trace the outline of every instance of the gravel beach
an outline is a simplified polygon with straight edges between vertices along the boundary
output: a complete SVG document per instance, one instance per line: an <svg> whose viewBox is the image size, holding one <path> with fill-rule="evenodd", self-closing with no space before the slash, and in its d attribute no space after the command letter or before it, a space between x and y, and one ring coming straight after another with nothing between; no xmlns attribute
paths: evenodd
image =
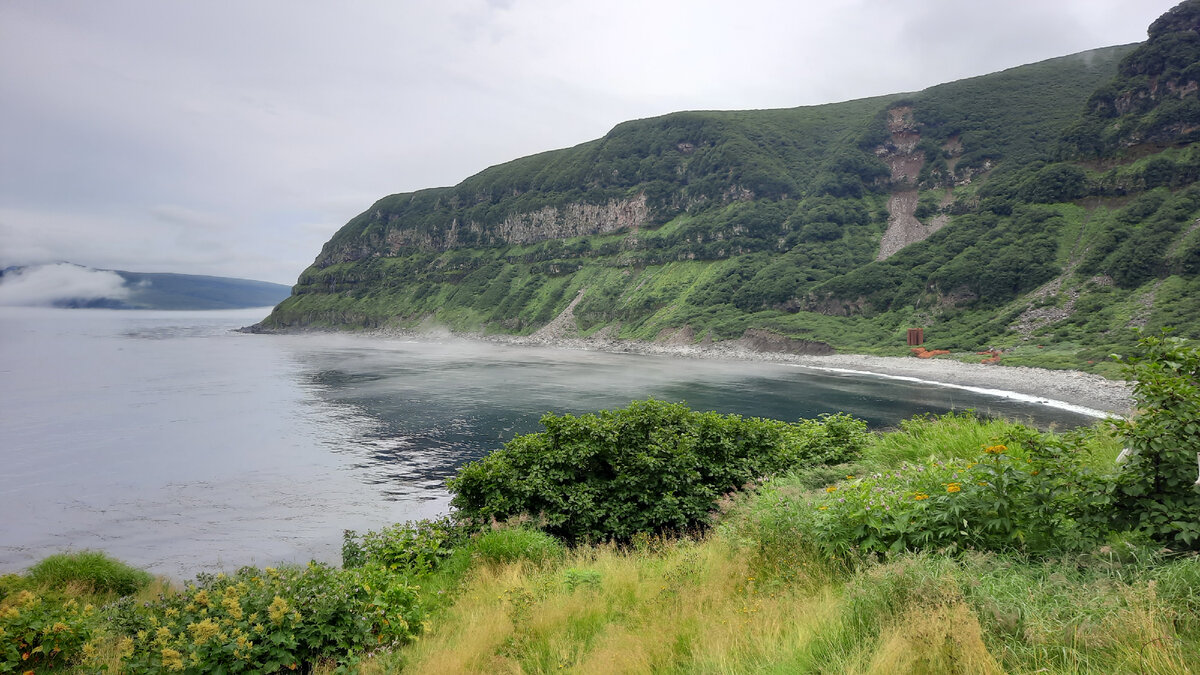
<svg viewBox="0 0 1200 675"><path fill-rule="evenodd" d="M967 363L943 358L889 357L847 354L815 355L757 351L736 340L710 344L688 344L560 337L535 334L531 336L489 336L476 339L505 344L643 354L660 354L678 357L776 362L805 367L870 373L882 376L910 378L940 384L1011 392L1050 401L1061 402L1106 414L1124 416L1130 414L1133 402L1129 383L1107 379L1098 375L1075 371Z"/></svg>
<svg viewBox="0 0 1200 675"><path fill-rule="evenodd" d="M890 357L839 353L820 355L766 350L744 339L709 343L697 343L683 336L654 342L612 339L603 337L582 338L572 337L553 323L529 336L463 334L437 329L422 331L387 329L358 333L383 337L404 337L433 340L452 338L508 345L670 356L674 357L772 362L801 367L868 373L886 377L909 378L935 384L991 390L999 394L1010 393L1054 403L1065 403L1081 412L1098 416L1128 416L1133 410L1132 388L1129 383L1079 371L969 363L943 358ZM242 331L296 333L326 331L306 329L277 331L248 326Z"/></svg>

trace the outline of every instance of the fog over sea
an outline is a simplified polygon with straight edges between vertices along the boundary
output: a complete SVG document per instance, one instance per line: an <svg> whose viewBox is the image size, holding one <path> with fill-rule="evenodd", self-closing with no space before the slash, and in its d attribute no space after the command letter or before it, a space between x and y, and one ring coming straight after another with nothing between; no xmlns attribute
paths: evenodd
<svg viewBox="0 0 1200 675"><path fill-rule="evenodd" d="M687 402L692 408L791 420L845 410L879 428L919 413L967 409L1061 427L1092 423L1092 418L1064 410L959 389L768 363L688 359L506 346L456 340L434 342L341 335L248 335L232 331L262 319L268 309L209 312L161 312L0 307L0 573L18 571L47 555L64 550L98 549L156 573L186 580L198 572L312 559L338 562L342 529L364 530L447 512L449 498L442 484L459 465L495 449L515 435L539 430L538 418L547 411L582 413L648 397Z"/></svg>

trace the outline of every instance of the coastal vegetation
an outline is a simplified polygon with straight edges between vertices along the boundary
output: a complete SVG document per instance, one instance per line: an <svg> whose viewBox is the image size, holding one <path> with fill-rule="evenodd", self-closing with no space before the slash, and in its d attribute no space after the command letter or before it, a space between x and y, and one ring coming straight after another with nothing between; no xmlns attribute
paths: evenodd
<svg viewBox="0 0 1200 675"><path fill-rule="evenodd" d="M458 508L452 517L345 535L341 567L320 564L208 574L175 588L93 552L53 556L24 574L0 577L0 672L647 672L926 672L1183 673L1200 660L1200 532L1200 488L1196 460L1200 453L1200 347L1179 337L1147 335L1120 365L1135 384L1136 416L1066 433L1042 432L1010 421L981 419L968 412L913 418L893 430L871 433L843 414L792 423L695 412L676 404L647 401L593 415L545 417L545 431L517 438L487 458L465 467L451 485Z"/></svg>

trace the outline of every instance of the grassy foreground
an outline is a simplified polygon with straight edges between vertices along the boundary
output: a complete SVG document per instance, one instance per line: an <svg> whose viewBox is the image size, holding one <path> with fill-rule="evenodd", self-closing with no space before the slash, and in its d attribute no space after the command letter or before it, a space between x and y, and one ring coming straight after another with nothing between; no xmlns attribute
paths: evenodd
<svg viewBox="0 0 1200 675"><path fill-rule="evenodd" d="M477 555L455 601L437 615L429 634L416 643L364 663L364 672L459 673L463 672L888 673L1187 673L1200 658L1200 557L1168 554L1130 539L1106 542L1089 551L1046 556L985 552L924 552L854 560L834 558L805 540L794 510L807 498L824 492L822 475L789 474L723 503L719 522L706 536L669 539L642 538L627 546L581 545L557 558L495 562ZM863 473L930 454L945 458L974 450L1012 425L955 415L910 423L908 429L877 437L857 464L838 468ZM1088 460L1102 466L1121 450L1110 434L1096 433Z"/></svg>
<svg viewBox="0 0 1200 675"><path fill-rule="evenodd" d="M398 546L396 534L369 533L356 548L367 558L418 552L404 560L424 614L421 634L337 665L337 654L295 668L312 672L417 673L499 672L856 673L1187 673L1200 659L1200 557L1166 553L1135 536L1118 537L1081 551L1042 555L1015 552L931 551L883 556L834 556L807 538L811 525L796 517L800 508L866 477L908 463L969 457L1018 426L961 414L912 420L896 431L874 436L856 463L793 472L724 499L707 534L676 537L638 536L625 545L583 544L569 549L554 538L520 524L500 526L460 539L439 539L437 527L422 530ZM33 672L214 672L162 659L162 647L149 660L135 661L120 627L130 605L155 602L156 595L196 598L195 589L147 588L145 575L110 569L101 556L82 554L49 559L25 575L4 577L0 616L10 616L26 590L51 604L64 602L91 622L60 618L60 637L77 632L72 659L45 659ZM1083 461L1100 468L1112 463L1121 447L1111 431L1089 431ZM241 672L290 672L288 664L245 663ZM0 672L26 672L18 654ZM199 640L198 620L186 631L191 642ZM112 602L136 586L134 600Z"/></svg>

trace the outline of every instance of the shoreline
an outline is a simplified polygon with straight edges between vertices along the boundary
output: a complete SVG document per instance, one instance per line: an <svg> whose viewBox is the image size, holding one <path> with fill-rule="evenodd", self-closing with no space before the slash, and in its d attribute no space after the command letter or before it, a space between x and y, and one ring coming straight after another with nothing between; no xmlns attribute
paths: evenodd
<svg viewBox="0 0 1200 675"><path fill-rule="evenodd" d="M740 360L781 364L809 369L891 378L964 389L1059 407L1095 417L1128 416L1134 410L1131 384L1080 371L967 363L949 359L862 355L845 353L818 355L753 350L735 340L706 345L658 343L615 340L525 336L467 336L455 334L459 338L516 346L526 346L705 359ZM411 337L422 338L421 334L412 332Z"/></svg>
<svg viewBox="0 0 1200 675"><path fill-rule="evenodd" d="M678 341L652 342L598 338L580 338L536 333L530 336L486 335L445 331L417 331L394 329L349 332L316 329L284 330L241 329L247 332L286 334L322 333L356 335L383 338L406 338L428 340L456 339L518 347L532 347L701 359L738 360L780 364L825 371L893 378L964 389L1053 406L1096 417L1127 416L1133 412L1132 388L1130 383L1079 371L968 363L949 359L867 355L840 353L822 355L752 349L740 339L712 343L698 343Z"/></svg>

